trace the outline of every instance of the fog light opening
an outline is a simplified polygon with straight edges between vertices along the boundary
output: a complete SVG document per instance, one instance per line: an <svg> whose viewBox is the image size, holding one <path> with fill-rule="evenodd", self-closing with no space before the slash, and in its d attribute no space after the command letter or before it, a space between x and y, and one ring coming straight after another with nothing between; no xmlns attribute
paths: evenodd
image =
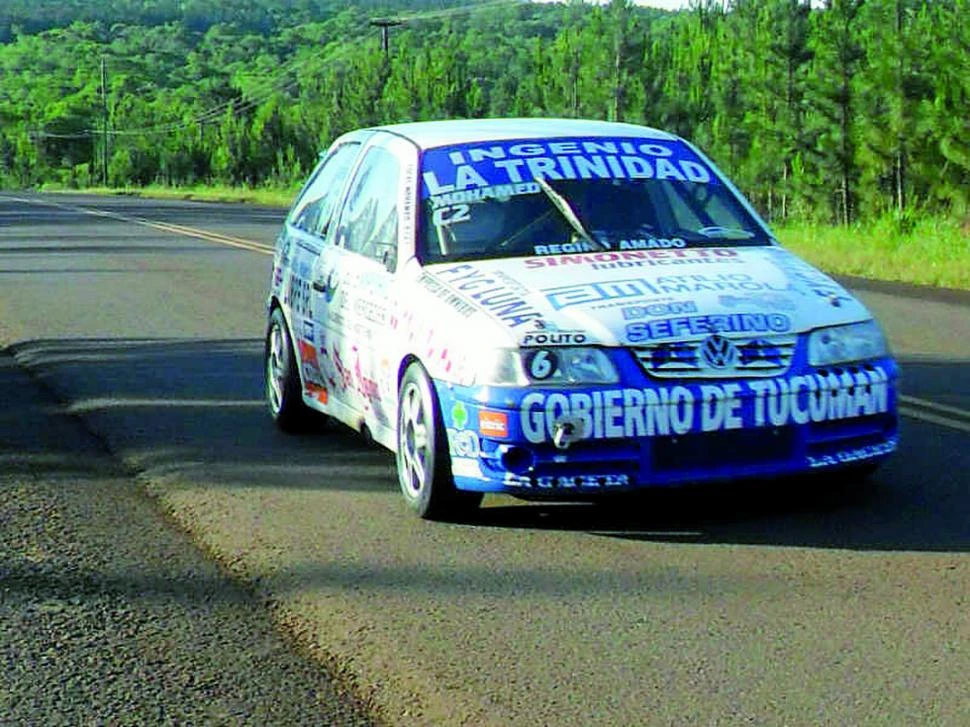
<svg viewBox="0 0 970 727"><path fill-rule="evenodd" d="M534 462L534 458L531 452L527 448L516 446L510 446L501 456L501 464L508 470L516 474L522 474L532 469Z"/></svg>

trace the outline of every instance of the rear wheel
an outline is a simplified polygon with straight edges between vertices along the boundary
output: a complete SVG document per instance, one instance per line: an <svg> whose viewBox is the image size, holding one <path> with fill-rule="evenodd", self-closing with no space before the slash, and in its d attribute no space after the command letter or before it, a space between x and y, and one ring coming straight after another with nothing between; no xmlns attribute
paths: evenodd
<svg viewBox="0 0 970 727"><path fill-rule="evenodd" d="M408 367L402 380L399 391L397 438L397 470L402 493L409 507L422 518L436 520L450 520L468 516L481 503L482 493L458 491L454 484L446 434L437 397L431 382L421 365L415 362Z"/></svg>
<svg viewBox="0 0 970 727"><path fill-rule="evenodd" d="M285 319L281 310L276 307L270 317L265 344L265 363L266 395L270 413L278 428L291 434L308 430L315 421L314 412L305 405L302 399L302 391L297 362Z"/></svg>

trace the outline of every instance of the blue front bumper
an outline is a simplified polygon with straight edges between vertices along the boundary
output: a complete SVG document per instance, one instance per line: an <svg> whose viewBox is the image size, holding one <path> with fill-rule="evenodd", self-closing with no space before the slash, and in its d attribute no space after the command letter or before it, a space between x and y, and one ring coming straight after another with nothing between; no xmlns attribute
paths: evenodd
<svg viewBox="0 0 970 727"><path fill-rule="evenodd" d="M783 377L722 380L638 380L635 384L563 389L461 387L436 383L448 436L455 483L459 489L529 496L566 497L632 489L738 479L786 476L881 461L898 447L896 403L897 367L891 358L866 363L790 372Z"/></svg>

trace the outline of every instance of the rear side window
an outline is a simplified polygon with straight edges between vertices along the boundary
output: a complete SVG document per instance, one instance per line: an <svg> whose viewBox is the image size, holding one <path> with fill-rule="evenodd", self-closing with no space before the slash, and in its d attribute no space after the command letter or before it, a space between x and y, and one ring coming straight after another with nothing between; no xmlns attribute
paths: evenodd
<svg viewBox="0 0 970 727"><path fill-rule="evenodd" d="M360 147L359 143L354 142L342 145L331 152L321 163L291 212L290 219L291 224L309 233L320 235L324 235L338 199Z"/></svg>

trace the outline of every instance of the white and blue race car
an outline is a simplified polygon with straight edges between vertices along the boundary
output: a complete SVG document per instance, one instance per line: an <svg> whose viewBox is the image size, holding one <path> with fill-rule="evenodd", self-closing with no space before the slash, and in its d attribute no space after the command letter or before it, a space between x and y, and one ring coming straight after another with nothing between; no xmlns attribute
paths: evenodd
<svg viewBox="0 0 970 727"><path fill-rule="evenodd" d="M637 125L580 120L498 119L412 123L353 131L334 141L297 198L277 243L268 304L266 388L271 414L282 430L296 431L321 413L354 427L395 453L401 489L408 505L424 518L454 518L476 508L487 491L531 498L577 499L642 488L845 469L863 473L897 449L896 364L871 313L842 286L781 247L744 197L702 152L678 136Z"/></svg>

